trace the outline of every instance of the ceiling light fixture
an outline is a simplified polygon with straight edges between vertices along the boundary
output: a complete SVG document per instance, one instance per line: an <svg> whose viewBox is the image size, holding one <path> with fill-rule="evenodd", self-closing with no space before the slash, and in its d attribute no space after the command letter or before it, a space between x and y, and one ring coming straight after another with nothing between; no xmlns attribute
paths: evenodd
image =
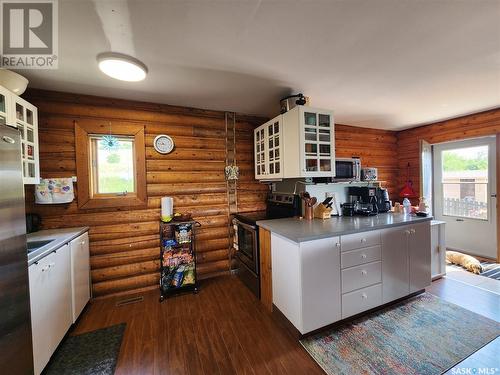
<svg viewBox="0 0 500 375"><path fill-rule="evenodd" d="M133 57L124 54L109 52L111 53L103 53L98 55L97 58L99 68L102 72L111 77L119 80L133 82L144 80L148 71L147 66L137 59Z"/></svg>

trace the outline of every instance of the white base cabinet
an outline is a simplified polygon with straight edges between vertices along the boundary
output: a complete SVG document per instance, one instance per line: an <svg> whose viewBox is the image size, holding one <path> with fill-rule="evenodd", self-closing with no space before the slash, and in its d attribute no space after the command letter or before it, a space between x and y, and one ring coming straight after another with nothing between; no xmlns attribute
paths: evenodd
<svg viewBox="0 0 500 375"><path fill-rule="evenodd" d="M89 244L88 233L83 234L70 242L71 258L71 275L72 297L72 321L74 324L86 305L90 298L90 272L89 249Z"/></svg>
<svg viewBox="0 0 500 375"><path fill-rule="evenodd" d="M446 252L445 229L445 222L443 221L432 220L431 223L431 274L432 280L438 279L446 274Z"/></svg>
<svg viewBox="0 0 500 375"><path fill-rule="evenodd" d="M40 374L72 323L70 255L69 247L67 244L29 267L30 300L31 310L34 365L35 374Z"/></svg>
<svg viewBox="0 0 500 375"><path fill-rule="evenodd" d="M298 243L293 242L273 233L271 239L273 303L303 335L340 320L406 296L412 293L426 288L431 282L430 221L419 223Z"/></svg>
<svg viewBox="0 0 500 375"><path fill-rule="evenodd" d="M29 266L29 280L33 346L34 368L36 375L40 374L49 361L51 357L70 327L74 323L89 300L90 296L89 258L88 233L87 232L59 248L39 261Z"/></svg>

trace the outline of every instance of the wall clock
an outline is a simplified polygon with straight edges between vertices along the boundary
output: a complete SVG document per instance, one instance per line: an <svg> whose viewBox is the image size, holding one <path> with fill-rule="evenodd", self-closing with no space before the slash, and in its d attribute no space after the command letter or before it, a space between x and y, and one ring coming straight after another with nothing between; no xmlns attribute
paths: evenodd
<svg viewBox="0 0 500 375"><path fill-rule="evenodd" d="M155 150L159 153L163 154L167 154L171 152L173 150L174 146L174 142L172 138L170 136L166 135L160 135L156 136L153 143Z"/></svg>

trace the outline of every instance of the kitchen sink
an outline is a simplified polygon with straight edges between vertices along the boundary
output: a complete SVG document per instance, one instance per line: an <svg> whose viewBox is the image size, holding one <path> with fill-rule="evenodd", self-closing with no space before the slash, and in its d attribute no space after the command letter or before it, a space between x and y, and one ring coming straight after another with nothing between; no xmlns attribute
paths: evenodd
<svg viewBox="0 0 500 375"><path fill-rule="evenodd" d="M50 239L48 240L44 240L27 242L27 249L28 253L30 253L48 244L53 241L54 241L54 239Z"/></svg>

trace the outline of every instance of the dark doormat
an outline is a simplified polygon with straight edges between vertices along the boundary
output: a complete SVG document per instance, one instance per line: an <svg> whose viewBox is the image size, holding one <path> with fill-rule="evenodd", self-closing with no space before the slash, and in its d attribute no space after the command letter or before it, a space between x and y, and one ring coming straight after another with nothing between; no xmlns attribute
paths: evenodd
<svg viewBox="0 0 500 375"><path fill-rule="evenodd" d="M120 324L78 335L67 337L56 351L42 374L51 375L110 375L114 374L115 369L126 324Z"/></svg>

